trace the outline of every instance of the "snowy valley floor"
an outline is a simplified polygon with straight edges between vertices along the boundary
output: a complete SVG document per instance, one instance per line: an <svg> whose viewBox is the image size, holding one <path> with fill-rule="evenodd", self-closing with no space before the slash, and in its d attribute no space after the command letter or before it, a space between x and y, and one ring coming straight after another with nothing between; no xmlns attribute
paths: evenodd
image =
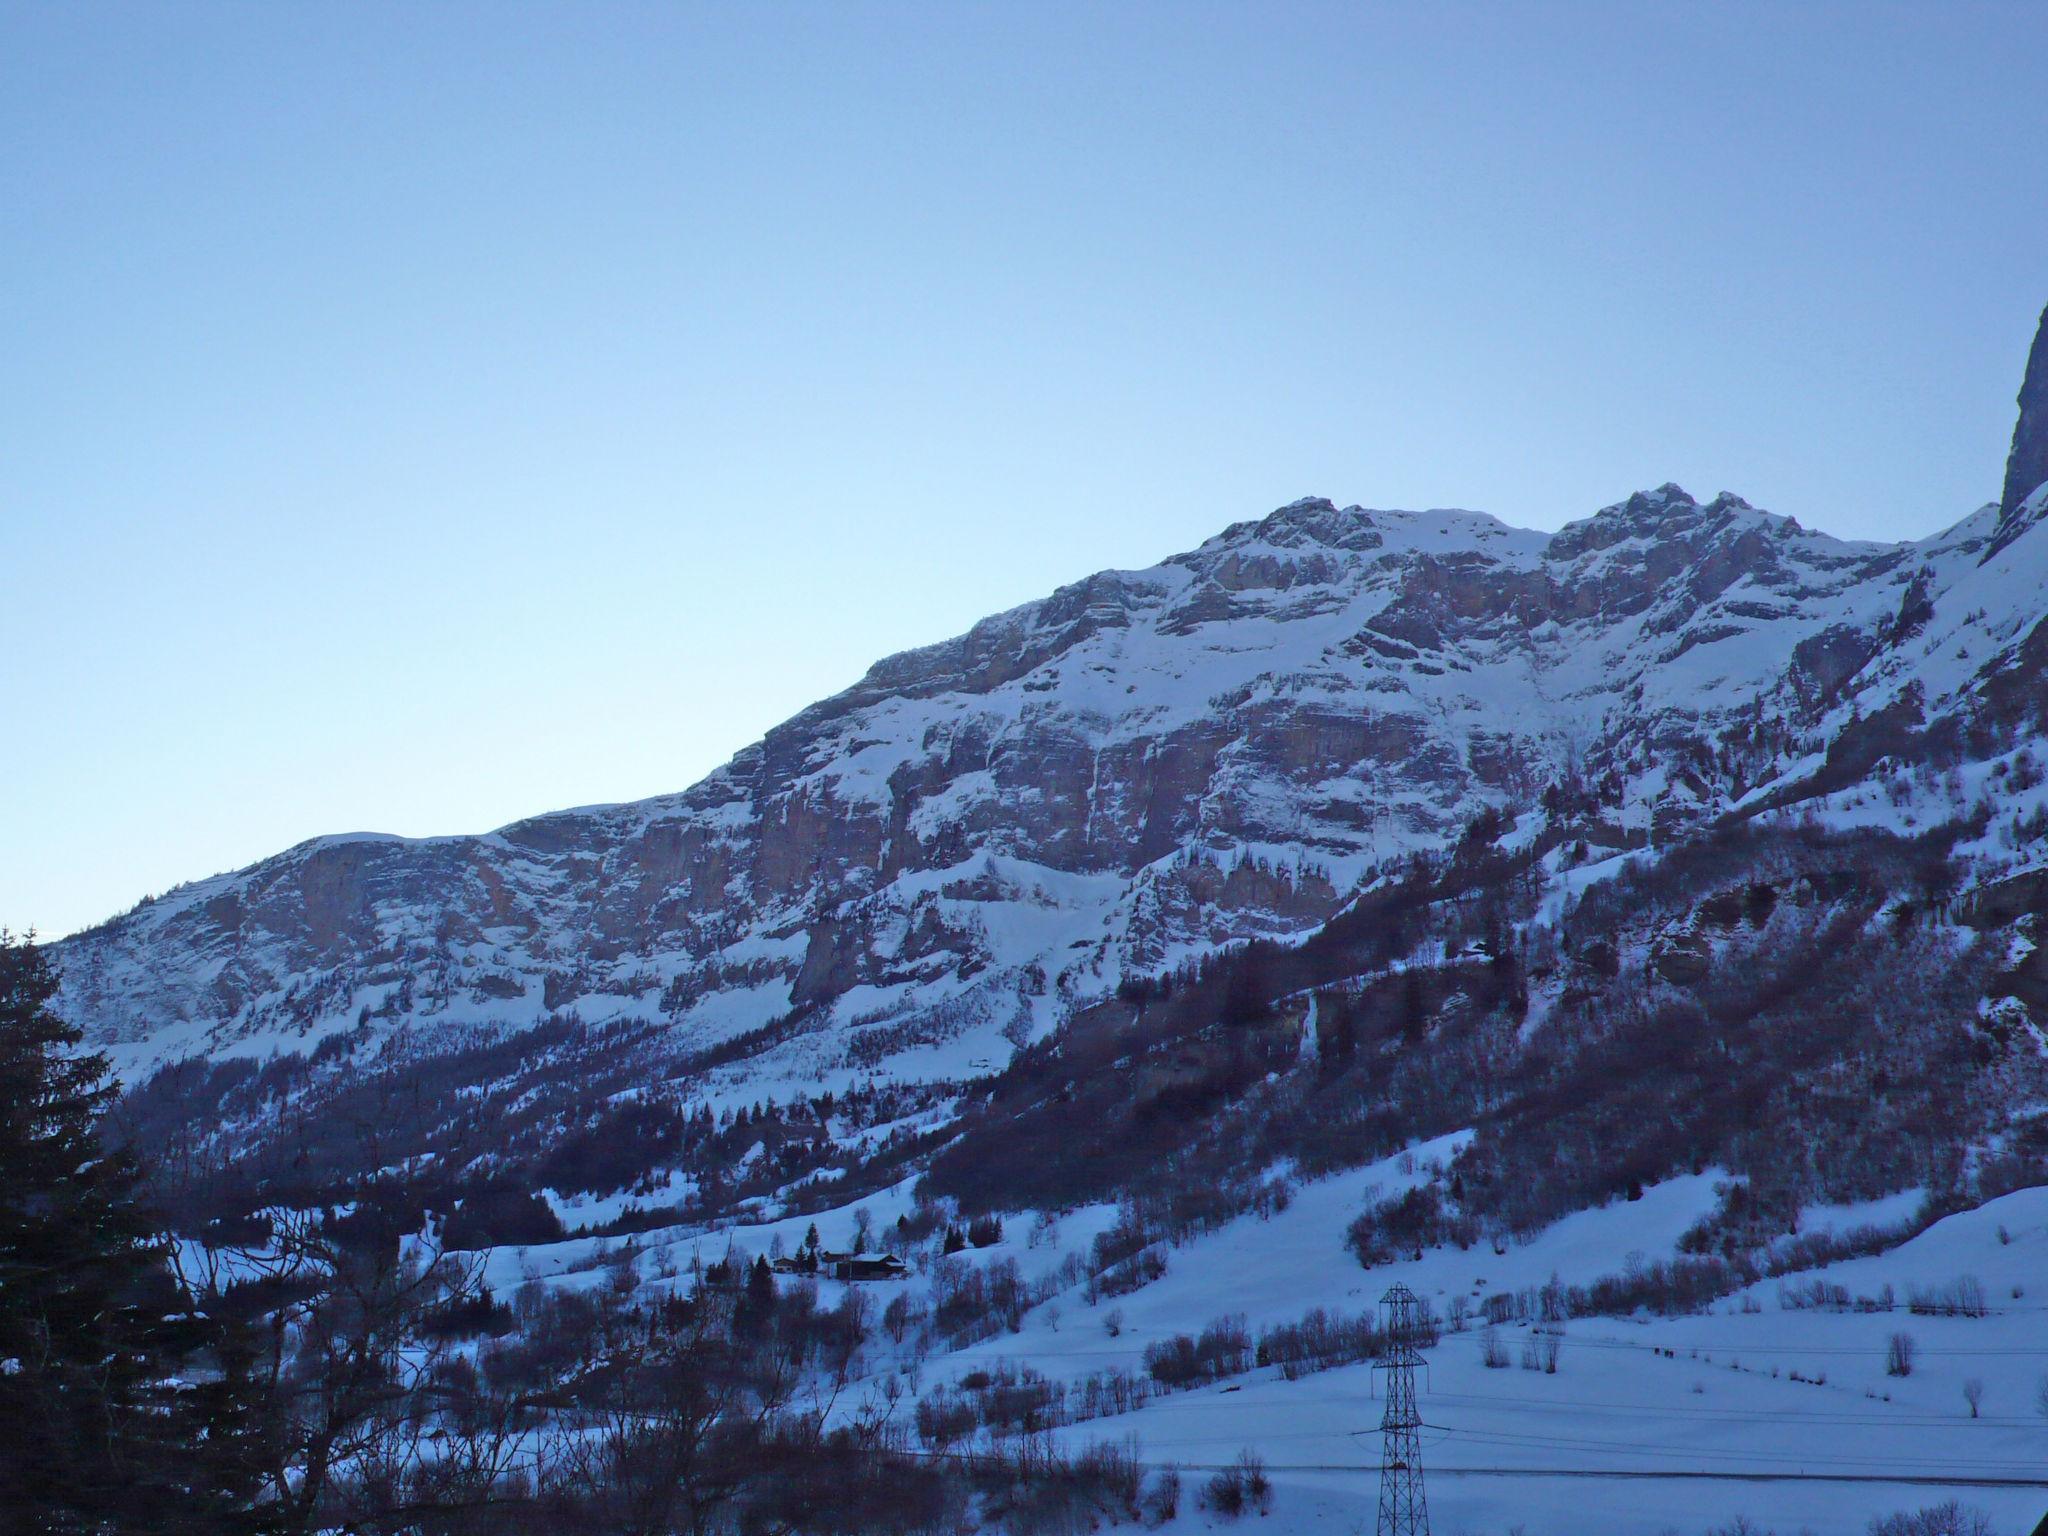
<svg viewBox="0 0 2048 1536"><path fill-rule="evenodd" d="M1527 1327L1501 1326L1507 1368L1484 1365L1477 1319L1429 1349L1420 1394L1429 1506L1438 1536L1652 1536L1672 1529L1689 1536L1743 1517L1782 1533L1863 1536L1872 1517L1956 1498L1993 1516L1995 1530L2026 1536L2048 1510L2048 1415L2036 1398L2048 1369L2048 1190L2035 1188L1946 1219L1890 1252L1766 1282L1683 1318L1579 1319L1567 1324L1555 1374L1521 1367ZM1067 1381L1115 1365L1143 1373L1145 1345L1240 1312L1253 1332L1319 1307L1356 1315L1399 1280L1446 1312L1454 1294L1472 1299L1560 1278L1579 1283L1673 1255L1676 1238L1713 1203L1715 1174L1669 1180L1637 1201L1577 1214L1498 1256L1487 1244L1363 1271L1343 1246L1344 1228L1371 1189L1394 1194L1456 1146L1451 1137L1394 1160L1301 1187L1289 1208L1267 1220L1247 1217L1170 1251L1168 1274L1131 1295L1090 1306L1075 1288L1030 1311L1018 1331L912 1364L876 1356L872 1381L908 1365L918 1392L1006 1361ZM1180 1529L1229 1525L1196 1505L1207 1471L1250 1447L1265 1458L1277 1492L1265 1530L1371 1532L1378 1489L1380 1403L1372 1370L1359 1364L1285 1382L1272 1367L1061 1431L1071 1443L1135 1436L1143 1462L1186 1469ZM792 1250L814 1218L829 1246L851 1231L850 1210L709 1234L650 1233L638 1264L649 1283L737 1246L760 1254L777 1235ZM1113 1210L1074 1211L1036 1234L1014 1217L1002 1244L967 1253L969 1263L1015 1258L1027 1276L1047 1274L1112 1221ZM536 1274L552 1284L598 1283L600 1244L581 1240L493 1257L493 1282L508 1287ZM1891 1286L1896 1309L1870 1313L1786 1308L1780 1290L1819 1279L1871 1297ZM1949 1286L1972 1277L1990 1309L1982 1318L1909 1315L1908 1295ZM1907 1201L1811 1216L1846 1225L1902 1216ZM1907 1332L1918 1351L1909 1377L1886 1374L1888 1340ZM863 1202L880 1225L908 1206L901 1192ZM877 1299L929 1284L921 1277L872 1287ZM1964 1387L1982 1383L1974 1418ZM1115 1338L1104 1325L1112 1309L1122 1314Z"/></svg>

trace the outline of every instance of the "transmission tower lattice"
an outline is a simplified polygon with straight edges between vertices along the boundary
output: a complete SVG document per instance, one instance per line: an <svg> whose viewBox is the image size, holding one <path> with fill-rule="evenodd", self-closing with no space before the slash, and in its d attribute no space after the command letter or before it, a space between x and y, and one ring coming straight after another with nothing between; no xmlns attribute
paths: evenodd
<svg viewBox="0 0 2048 1536"><path fill-rule="evenodd" d="M1382 1420L1383 1450L1377 1536L1428 1536L1429 1527L1421 1462L1415 1368L1423 1362L1418 1341L1424 1332L1426 1315L1422 1300L1404 1285L1396 1284L1381 1298L1386 1342L1384 1355L1375 1369L1387 1372L1386 1405Z"/></svg>

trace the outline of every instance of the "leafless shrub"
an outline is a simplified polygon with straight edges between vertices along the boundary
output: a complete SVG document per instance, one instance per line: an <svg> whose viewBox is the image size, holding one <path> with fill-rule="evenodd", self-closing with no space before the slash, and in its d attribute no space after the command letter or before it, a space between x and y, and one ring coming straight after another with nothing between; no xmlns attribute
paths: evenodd
<svg viewBox="0 0 2048 1536"><path fill-rule="evenodd" d="M1075 1460L1075 1472L1082 1479L1092 1484L1121 1508L1134 1512L1138 1509L1143 1477L1135 1439L1128 1436L1119 1441L1090 1442Z"/></svg>
<svg viewBox="0 0 2048 1536"><path fill-rule="evenodd" d="M1079 1422L1128 1413L1144 1406L1155 1389L1150 1380L1124 1368L1111 1368L1084 1376L1071 1384L1066 1398L1068 1422Z"/></svg>
<svg viewBox="0 0 2048 1536"><path fill-rule="evenodd" d="M1892 1333L1888 1341L1886 1359L1886 1374L1897 1377L1911 1376L1918 1350L1917 1342L1911 1334L1901 1331Z"/></svg>
<svg viewBox="0 0 2048 1536"><path fill-rule="evenodd" d="M1247 1448L1240 1452L1234 1463L1214 1474L1205 1487L1203 1501L1206 1507L1227 1518L1235 1518L1249 1511L1264 1513L1271 1503L1271 1485L1262 1458Z"/></svg>
<svg viewBox="0 0 2048 1536"><path fill-rule="evenodd" d="M1286 1380L1296 1380L1307 1375L1378 1356L1383 1339L1374 1318L1368 1313L1348 1318L1317 1307L1295 1322L1274 1325L1260 1333L1255 1360L1259 1366L1279 1365Z"/></svg>
<svg viewBox="0 0 2048 1536"><path fill-rule="evenodd" d="M1989 1314L1983 1284L1974 1276L1964 1275L1941 1287L1911 1287L1908 1293L1908 1310L1917 1315L1980 1318Z"/></svg>
<svg viewBox="0 0 2048 1536"><path fill-rule="evenodd" d="M1103 1298L1129 1294L1159 1279L1167 1272L1168 1264L1164 1251L1157 1247L1149 1247L1091 1277L1086 1288L1086 1298L1091 1304Z"/></svg>
<svg viewBox="0 0 2048 1536"><path fill-rule="evenodd" d="M1164 1525L1176 1519L1179 1512L1182 1483L1179 1470L1169 1463L1158 1470L1142 1502L1142 1513L1154 1524Z"/></svg>
<svg viewBox="0 0 2048 1536"><path fill-rule="evenodd" d="M1509 1355L1505 1344L1494 1327L1490 1326L1482 1330L1480 1340L1482 1364L1489 1369L1506 1369L1510 1363Z"/></svg>
<svg viewBox="0 0 2048 1536"><path fill-rule="evenodd" d="M1252 1342L1242 1314L1234 1314L1213 1321L1197 1336L1179 1334L1145 1347L1144 1358L1148 1373L1165 1388L1175 1389L1243 1373L1252 1366Z"/></svg>
<svg viewBox="0 0 2048 1536"><path fill-rule="evenodd" d="M1939 1505L1927 1507L1915 1512L1902 1512L1871 1521L1869 1528L1870 1536L1993 1536L1993 1527L1989 1518L1981 1511L1963 1506L1958 1501L1950 1500Z"/></svg>

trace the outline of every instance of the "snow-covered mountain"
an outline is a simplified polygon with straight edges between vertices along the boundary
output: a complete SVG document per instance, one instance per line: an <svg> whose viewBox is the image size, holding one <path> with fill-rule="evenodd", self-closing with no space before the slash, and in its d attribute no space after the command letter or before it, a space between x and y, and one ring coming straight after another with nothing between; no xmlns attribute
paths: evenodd
<svg viewBox="0 0 2048 1536"><path fill-rule="evenodd" d="M185 885L61 946L67 1010L130 1067L196 1053L288 1051L359 1023L528 1025L552 1013L668 1021L688 1045L704 1046L802 1010L818 1029L847 1033L922 1016L961 1044L930 1062L947 1072L1048 1032L1070 1005L1232 940L1310 932L1405 853L1449 847L1483 809L1500 810L1526 840L1563 821L1595 847L1633 848L1720 816L1815 801L1833 818L1868 818L1850 803L1880 757L1914 760L1907 742L1975 720L2003 723L1978 745L1988 759L2041 722L2048 552L2039 492L2006 510L1987 505L1931 539L1895 545L1839 541L1725 494L1704 504L1665 484L1545 536L1464 511L1386 512L1302 499L1147 570L1100 573L940 644L880 661L856 687L811 707L681 795L539 816L478 837L320 837L243 871ZM1986 879L2043 851L1985 846Z"/></svg>
<svg viewBox="0 0 2048 1536"><path fill-rule="evenodd" d="M860 1318L866 1277L817 1248L891 1254L881 1331L866 1330L862 1403L912 1397L926 1446L1034 1425L1073 1448L1102 1432L1143 1438L1148 1467L1215 1470L1241 1446L1267 1456L1289 1529L1357 1529L1371 1491L1355 1439L1373 1365L1371 1305L1398 1278L1434 1312L1427 1450L1439 1522L1517 1529L1527 1517L1623 1536L1751 1513L1843 1536L1962 1477L2007 1524L2038 1508L2027 1410L2041 1356L2032 1284L2048 1234L2048 319L2042 317L2001 500L1916 543L1846 543L1723 494L1706 503L1665 484L1546 536L1465 511L1385 512L1302 499L1147 570L1104 573L873 669L678 796L546 815L473 838L331 837L170 893L59 947L64 1007L126 1072L115 1122L145 1154L154 1199L180 1237L232 1247L285 1210L330 1212L360 1240L466 1249L528 1318L562 1297L706 1294L745 1272Z"/></svg>
<svg viewBox="0 0 2048 1536"><path fill-rule="evenodd" d="M2048 378L2048 325L2023 388L2005 498L1916 543L1843 542L1725 494L1703 503L1665 484L1545 536L1464 511L1386 512L1301 499L1146 570L1101 573L934 646L887 659L679 795L540 816L479 837L321 837L246 870L183 886L59 947L63 1007L123 1068L150 1146L196 1136L217 1175L312 1196L384 1170L432 1165L450 1192L522 1179L595 1197L636 1187L699 1213L803 1206L816 1179L888 1180L913 1167L988 1205L1034 1184L1043 1203L1118 1187L1073 1161L1085 1145L1180 1159L1188 1138L1158 1106L1250 1116L1252 1145L1218 1153L1217 1177L1256 1174L1259 1157L1348 1160L1481 1118L1468 1185L1493 1220L1534 1221L1699 1160L1775 1157L1726 1105L1669 1144L1562 1112L1605 1050L1630 1074L1669 1036L1658 1009L1720 1031L1717 1064L1667 1058L1642 1103L1694 1081L1776 1095L1784 1074L1832 1062L1854 1095L1777 1104L1774 1135L1838 1140L1846 1163L1814 1166L1786 1198L1865 1198L1914 1180L1966 1200L1978 1159L2005 1156L2048 1045ZM1527 1115L1599 1175L1510 1179L1500 1129ZM853 1117L814 1108L754 1139L706 1113L801 1104L854 1092ZM1841 968L1829 999L1790 1000L1818 969ZM1354 1123L1342 1147L1316 1149L1310 1125ZM1967 1125L1939 1106L1966 1094Z"/></svg>

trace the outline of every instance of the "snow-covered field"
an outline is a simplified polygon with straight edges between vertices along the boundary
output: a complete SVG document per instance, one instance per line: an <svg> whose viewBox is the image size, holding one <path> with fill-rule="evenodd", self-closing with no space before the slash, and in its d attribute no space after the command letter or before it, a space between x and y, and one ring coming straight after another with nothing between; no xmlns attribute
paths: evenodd
<svg viewBox="0 0 2048 1536"><path fill-rule="evenodd" d="M2048 1511L2048 1420L2036 1398L2048 1369L2048 1190L2036 1188L1946 1219L1890 1252L1768 1282L1684 1318L1580 1319L1567 1324L1556 1374L1521 1366L1526 1327L1500 1327L1508 1367L1485 1366L1478 1318L1429 1349L1420 1398L1429 1503L1437 1532L1629 1536L1701 1532L1743 1516L1778 1531L1861 1536L1873 1516L1959 1497L2022 1536ZM1017 1332L924 1360L916 1378L922 1391L1003 1360L1067 1380L1119 1364L1142 1373L1145 1345L1238 1312L1253 1332L1319 1307L1355 1315L1402 1281L1445 1313L1452 1301L1561 1280L1580 1283L1673 1255L1676 1238L1715 1202L1715 1172L1667 1181L1636 1201L1576 1214L1500 1255L1484 1244L1363 1271L1342 1245L1345 1226L1371 1193L1394 1195L1456 1149L1451 1136L1370 1167L1300 1187L1290 1208L1264 1221L1251 1215L1172 1250L1168 1274L1134 1294L1090 1306L1077 1286L1032 1309ZM1219 1523L1194 1497L1207 1472L1249 1447L1265 1457L1277 1490L1269 1528L1347 1533L1372 1529L1378 1481L1380 1404L1373 1371L1362 1364L1286 1382L1272 1369L1153 1399L1136 1412L1065 1429L1070 1441L1135 1436L1144 1462L1187 1468L1182 1527ZM1110 1207L1088 1207L1044 1225L1012 1216L1001 1244L967 1253L969 1263L1014 1258L1027 1277L1049 1274L1113 1220ZM729 1242L759 1254L777 1237L794 1250L813 1217L756 1228L650 1234L638 1263L650 1283L723 1255ZM588 1239L493 1258L497 1284L537 1274L571 1285L596 1281L598 1244ZM1891 1287L1893 1311L1788 1309L1780 1291L1818 1279L1875 1299ZM1910 1295L1951 1286L1969 1276L1983 1292L1987 1317L1913 1316ZM1910 1215L1911 1197L1812 1214L1837 1228ZM1908 1332L1918 1351L1909 1377L1887 1375L1887 1341ZM879 1228L909 1204L907 1188L864 1201ZM828 1246L851 1234L849 1209L814 1218ZM880 1335L869 1365L879 1377L905 1367ZM1982 1383L1974 1416L1965 1388Z"/></svg>

